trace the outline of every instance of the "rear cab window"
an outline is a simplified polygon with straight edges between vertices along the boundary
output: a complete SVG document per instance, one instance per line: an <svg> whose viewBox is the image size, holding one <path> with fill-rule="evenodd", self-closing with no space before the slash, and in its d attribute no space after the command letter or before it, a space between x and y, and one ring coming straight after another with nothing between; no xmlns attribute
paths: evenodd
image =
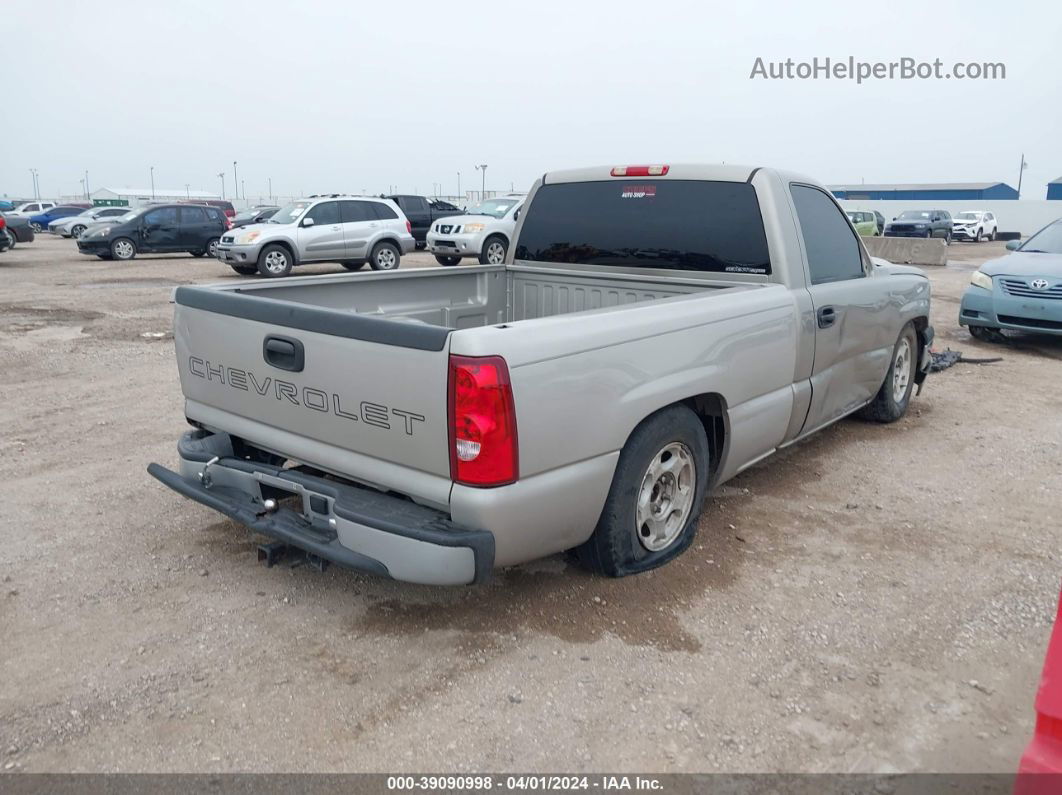
<svg viewBox="0 0 1062 795"><path fill-rule="evenodd" d="M527 209L514 258L527 261L766 275L772 272L763 220L754 187L747 183L639 178L604 181L548 184L539 187Z"/></svg>

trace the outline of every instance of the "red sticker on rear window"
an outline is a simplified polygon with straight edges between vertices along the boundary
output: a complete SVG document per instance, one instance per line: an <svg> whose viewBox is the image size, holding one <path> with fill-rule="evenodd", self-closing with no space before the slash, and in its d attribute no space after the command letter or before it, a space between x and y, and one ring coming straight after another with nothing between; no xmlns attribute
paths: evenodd
<svg viewBox="0 0 1062 795"><path fill-rule="evenodd" d="M656 185L625 185L622 189L621 198L628 199L637 199L656 196Z"/></svg>

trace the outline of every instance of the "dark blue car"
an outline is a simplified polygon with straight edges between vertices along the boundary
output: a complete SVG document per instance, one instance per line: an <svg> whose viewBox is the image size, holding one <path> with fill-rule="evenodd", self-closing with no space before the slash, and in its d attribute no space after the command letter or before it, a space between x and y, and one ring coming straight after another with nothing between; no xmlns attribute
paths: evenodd
<svg viewBox="0 0 1062 795"><path fill-rule="evenodd" d="M49 223L54 220L61 218L81 214L88 206L64 205L59 205L48 210L30 217L30 225L34 232L41 232L46 229Z"/></svg>

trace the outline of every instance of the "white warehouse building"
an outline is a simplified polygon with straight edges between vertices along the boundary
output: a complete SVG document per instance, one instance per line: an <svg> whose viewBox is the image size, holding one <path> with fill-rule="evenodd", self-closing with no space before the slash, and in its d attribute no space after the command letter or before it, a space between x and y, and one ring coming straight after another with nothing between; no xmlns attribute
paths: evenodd
<svg viewBox="0 0 1062 795"><path fill-rule="evenodd" d="M206 191L185 189L180 190L157 188L109 187L103 187L91 192L91 198L94 204L100 206L121 206L138 207L151 202L166 202L196 200L217 200L221 198L218 194Z"/></svg>

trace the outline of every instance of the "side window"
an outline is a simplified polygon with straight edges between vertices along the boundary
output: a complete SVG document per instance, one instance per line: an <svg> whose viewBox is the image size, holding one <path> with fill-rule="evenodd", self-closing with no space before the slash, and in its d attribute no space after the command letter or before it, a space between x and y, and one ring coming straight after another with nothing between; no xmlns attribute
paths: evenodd
<svg viewBox="0 0 1062 795"><path fill-rule="evenodd" d="M341 208L341 215L343 223L371 221L377 220L375 215L372 211L370 203L362 201L343 201L339 203Z"/></svg>
<svg viewBox="0 0 1062 795"><path fill-rule="evenodd" d="M328 201L316 205L309 210L304 217L309 218L313 218L316 225L333 224L340 224L340 218L339 203L334 201Z"/></svg>
<svg viewBox="0 0 1062 795"><path fill-rule="evenodd" d="M107 217L113 217L123 215L128 211L124 208L110 208L112 209L107 209L102 212L100 216Z"/></svg>
<svg viewBox="0 0 1062 795"><path fill-rule="evenodd" d="M220 210L213 208L207 208L206 212L210 220L217 223L221 223L223 220L223 214Z"/></svg>
<svg viewBox="0 0 1062 795"><path fill-rule="evenodd" d="M177 207L164 207L148 212L144 217L144 224L153 226L173 224L177 223Z"/></svg>
<svg viewBox="0 0 1062 795"><path fill-rule="evenodd" d="M36 204L31 204L26 206L25 212L40 212L40 205Z"/></svg>
<svg viewBox="0 0 1062 795"><path fill-rule="evenodd" d="M859 245L850 225L845 223L842 215L832 200L821 190L807 186L792 184L791 190L807 255L812 285L858 278L865 275Z"/></svg>
<svg viewBox="0 0 1062 795"><path fill-rule="evenodd" d="M200 207L181 207L181 222L183 225L204 224L208 222L206 210Z"/></svg>
<svg viewBox="0 0 1062 795"><path fill-rule="evenodd" d="M375 217L380 220L393 220L398 218L398 216L394 209L388 205L378 202L370 202L369 205L375 213Z"/></svg>

